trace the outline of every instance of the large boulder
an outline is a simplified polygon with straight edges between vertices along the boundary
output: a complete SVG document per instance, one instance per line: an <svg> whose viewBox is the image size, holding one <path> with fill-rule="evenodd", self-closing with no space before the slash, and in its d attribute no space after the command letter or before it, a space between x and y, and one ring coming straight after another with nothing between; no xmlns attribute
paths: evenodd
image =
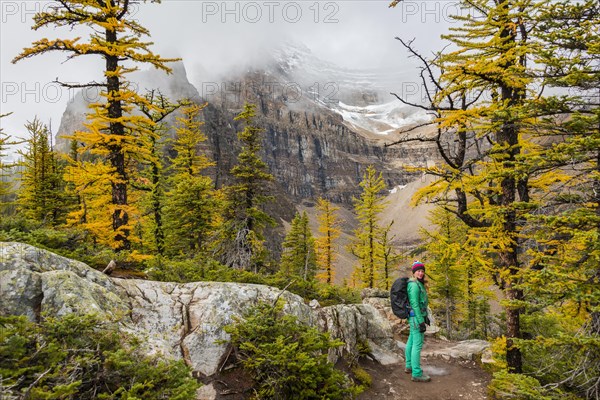
<svg viewBox="0 0 600 400"><path fill-rule="evenodd" d="M83 263L65 258L48 251L20 243L0 243L0 296L3 300L0 304L0 314L26 315L30 320L38 320L42 311L60 316L70 312L87 312L94 311L98 313L116 315L127 311L128 307L122 292L109 277L89 267Z"/></svg>
<svg viewBox="0 0 600 400"><path fill-rule="evenodd" d="M92 311L118 321L122 329L143 338L149 352L162 354L175 359L184 359L198 374L211 375L217 373L229 351L227 341L229 337L223 328L259 301L275 302L279 297L285 301L284 311L294 315L302 322L317 327L346 342L344 347L330 353L330 360L335 361L344 351L355 353L357 344L368 343L373 358L388 364L396 359L392 351L395 347L390 323L376 308L369 304L341 305L313 309L304 303L302 298L289 292L262 285L214 282L174 283L112 278L93 269L84 264L26 244L0 242L0 314L24 315L33 320L39 320L44 313L60 316L69 313L86 313Z"/></svg>
<svg viewBox="0 0 600 400"><path fill-rule="evenodd" d="M392 328L389 321L373 306L365 304L357 305L336 305L322 308L318 310L319 315L318 326L320 330L329 332L332 337L342 340L345 344L342 348L330 351L329 358L334 363L344 352L355 353L358 348L369 349L372 357L385 364L390 364L389 360L394 357L391 351L394 347Z"/></svg>
<svg viewBox="0 0 600 400"><path fill-rule="evenodd" d="M473 339L471 340L467 340L456 343L449 343L449 346L443 348L430 351L424 351L424 356L435 357L439 357L447 360L452 359L472 361L476 361L481 360L482 356L487 353L491 345L489 341ZM485 362L490 363L490 361L486 361Z"/></svg>
<svg viewBox="0 0 600 400"><path fill-rule="evenodd" d="M300 297L288 292L282 292L278 289L262 285L213 282L199 282L182 284L137 280L115 279L115 284L124 290L130 306L130 320L126 324L131 330L146 336L146 342L152 350L177 358L181 357L197 371L205 375L211 375L217 372L228 352L228 335L223 328L232 322L234 316L240 316L252 305L260 301L274 301L279 295L286 303L284 310L294 315L300 320L310 324L314 323L314 317L310 308L304 304Z"/></svg>

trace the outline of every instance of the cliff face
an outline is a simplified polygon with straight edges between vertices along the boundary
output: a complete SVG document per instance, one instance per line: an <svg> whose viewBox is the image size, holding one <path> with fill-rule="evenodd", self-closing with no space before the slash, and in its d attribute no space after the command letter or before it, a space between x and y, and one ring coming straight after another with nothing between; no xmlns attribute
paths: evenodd
<svg viewBox="0 0 600 400"><path fill-rule="evenodd" d="M261 73L250 73L244 77L243 84L250 88L251 92L242 92L235 104L225 96L214 97L204 113L206 124L203 129L209 138L209 146L206 150L212 154L217 164L216 168L219 183L234 163L238 149L236 131L243 128L231 123L236 113L240 111L245 101L257 103L257 125L264 128L263 158L267 163L281 191L294 202L313 200L321 196L334 202L350 205L352 197L357 197L360 193L359 183L367 166L372 165L382 173L389 187L406 184L415 177L397 168L402 161L402 150L395 148L386 148L377 141L363 137L346 126L341 116L324 107L319 109L303 99L293 103L286 102L284 96L275 96L271 93L264 93L269 89Z"/></svg>
<svg viewBox="0 0 600 400"><path fill-rule="evenodd" d="M209 136L208 150L217 162L216 173L219 183L234 163L238 149L236 131L243 128L232 121L246 101L257 105L257 125L265 130L263 156L275 178L279 192L297 204L305 200L313 201L320 196L342 205L352 206L352 199L360 194L359 184L368 165L372 165L382 173L389 189L415 180L416 176L403 170L402 166L418 163L422 165L438 156L432 146L384 147L395 139L392 133L399 124L409 125L426 117L421 115L416 119L412 118L414 112L396 103L384 109L378 104L390 101L389 94L384 98L380 87L355 81L369 79L318 61L304 48L286 48L283 52L276 53L259 68L246 70L217 82L203 82L200 96L209 103L203 114L206 123L202 130Z"/></svg>

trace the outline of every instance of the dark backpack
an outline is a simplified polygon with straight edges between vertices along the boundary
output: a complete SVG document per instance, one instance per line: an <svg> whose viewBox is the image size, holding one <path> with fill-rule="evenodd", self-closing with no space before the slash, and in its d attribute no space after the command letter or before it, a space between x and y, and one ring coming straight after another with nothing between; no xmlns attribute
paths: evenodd
<svg viewBox="0 0 600 400"><path fill-rule="evenodd" d="M403 277L397 279L393 284L391 288L390 293L391 307L393 312L398 318L402 319L406 319L409 317L410 307L407 288L409 277Z"/></svg>

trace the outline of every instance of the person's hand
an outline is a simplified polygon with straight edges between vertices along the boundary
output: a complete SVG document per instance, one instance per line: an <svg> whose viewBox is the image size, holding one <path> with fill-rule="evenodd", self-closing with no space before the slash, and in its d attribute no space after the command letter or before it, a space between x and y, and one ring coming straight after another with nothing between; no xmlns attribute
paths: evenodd
<svg viewBox="0 0 600 400"><path fill-rule="evenodd" d="M428 316L425 316L425 324L429 326L431 325L431 322Z"/></svg>
<svg viewBox="0 0 600 400"><path fill-rule="evenodd" d="M419 330L422 334L423 333L426 331L426 326L425 322L423 322L419 324Z"/></svg>

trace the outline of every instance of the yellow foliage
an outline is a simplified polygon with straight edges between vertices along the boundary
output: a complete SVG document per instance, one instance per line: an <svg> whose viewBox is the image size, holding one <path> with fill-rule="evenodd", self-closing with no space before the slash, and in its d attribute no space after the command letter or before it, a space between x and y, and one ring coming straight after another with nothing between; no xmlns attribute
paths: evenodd
<svg viewBox="0 0 600 400"><path fill-rule="evenodd" d="M491 351L492 349L492 355L495 362L493 366L499 370L503 370L507 368L506 357L507 346L507 342L506 338L503 334L502 336L495 338L492 342Z"/></svg>
<svg viewBox="0 0 600 400"><path fill-rule="evenodd" d="M320 197L317 202L317 208L320 212L319 217L319 226L318 230L320 234L315 240L317 269L320 271L316 276L316 278L333 285L335 274L334 266L337 257L335 240L340 236L339 222L335 212L340 208L333 205L328 201Z"/></svg>

